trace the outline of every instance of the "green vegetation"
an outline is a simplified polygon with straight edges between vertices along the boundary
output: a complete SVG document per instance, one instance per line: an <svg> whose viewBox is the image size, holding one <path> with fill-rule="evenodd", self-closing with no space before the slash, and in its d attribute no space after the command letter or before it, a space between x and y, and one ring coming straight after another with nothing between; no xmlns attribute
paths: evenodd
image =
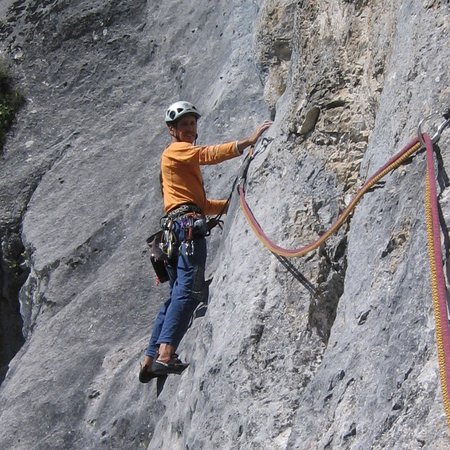
<svg viewBox="0 0 450 450"><path fill-rule="evenodd" d="M0 151L2 150L6 139L6 135L12 124L16 113L23 103L24 99L20 93L14 89L12 78L0 62Z"/></svg>

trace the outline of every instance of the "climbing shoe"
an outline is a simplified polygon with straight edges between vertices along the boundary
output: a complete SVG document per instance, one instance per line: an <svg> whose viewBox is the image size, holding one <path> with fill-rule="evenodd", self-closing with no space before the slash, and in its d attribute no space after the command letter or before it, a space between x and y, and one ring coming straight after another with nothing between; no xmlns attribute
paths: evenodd
<svg viewBox="0 0 450 450"><path fill-rule="evenodd" d="M189 364L183 363L175 353L168 362L164 362L159 360L155 360L152 365L151 369L155 376L159 376L171 374L180 374L187 368Z"/></svg>
<svg viewBox="0 0 450 450"><path fill-rule="evenodd" d="M139 373L139 381L142 383L148 383L149 381L157 376L153 371L151 365L142 365L141 363L141 367Z"/></svg>

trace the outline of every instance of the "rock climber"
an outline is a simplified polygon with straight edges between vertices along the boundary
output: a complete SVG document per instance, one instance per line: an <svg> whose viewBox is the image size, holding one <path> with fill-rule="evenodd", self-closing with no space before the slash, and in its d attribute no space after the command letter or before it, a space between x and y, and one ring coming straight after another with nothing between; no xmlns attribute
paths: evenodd
<svg viewBox="0 0 450 450"><path fill-rule="evenodd" d="M143 383L149 382L152 378L169 374L180 374L189 365L182 362L176 353L177 348L187 329L192 315L202 297L205 287L204 277L207 249L205 236L208 232L205 215L215 215L225 212L228 206L227 200L207 200L199 165L216 164L243 154L244 149L255 144L260 136L271 126L272 121L264 121L245 139L212 146L197 146L197 121L201 117L195 105L185 101L178 101L170 106L164 116L172 142L163 152L161 158L161 183L165 215L161 222L170 228L175 244L166 267L169 276L170 292L168 300L162 305L155 319L147 350L139 374L139 380Z"/></svg>

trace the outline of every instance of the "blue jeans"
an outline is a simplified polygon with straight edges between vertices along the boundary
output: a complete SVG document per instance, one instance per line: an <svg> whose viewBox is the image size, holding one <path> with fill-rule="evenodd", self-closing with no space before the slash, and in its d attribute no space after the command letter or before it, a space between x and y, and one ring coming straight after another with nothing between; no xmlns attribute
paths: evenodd
<svg viewBox="0 0 450 450"><path fill-rule="evenodd" d="M193 254L190 253L184 240L184 232L177 221L174 230L180 243L178 255L166 268L169 275L170 293L168 300L162 304L155 320L147 349L145 355L155 358L159 344L169 344L177 348L188 328L193 312L202 299L205 287L205 268L207 253L206 241L205 236L193 239Z"/></svg>

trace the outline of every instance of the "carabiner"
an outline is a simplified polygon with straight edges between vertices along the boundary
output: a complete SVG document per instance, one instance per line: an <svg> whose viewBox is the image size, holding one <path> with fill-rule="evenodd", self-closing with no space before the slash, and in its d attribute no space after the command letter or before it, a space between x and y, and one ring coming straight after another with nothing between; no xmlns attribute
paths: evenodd
<svg viewBox="0 0 450 450"><path fill-rule="evenodd" d="M253 159L258 155L262 153L266 150L268 145L275 139L273 138L263 137L260 142L259 145L256 146L256 150L253 151L252 158Z"/></svg>
<svg viewBox="0 0 450 450"><path fill-rule="evenodd" d="M450 118L448 118L438 127L437 131L433 137L432 136L432 140L433 144L434 144L439 141L441 135L443 130L450 124Z"/></svg>
<svg viewBox="0 0 450 450"><path fill-rule="evenodd" d="M447 111L447 112L442 115L444 117L445 121L439 125L436 132L431 139L432 143L434 144L438 142L444 129L450 124L450 110ZM418 137L423 146L425 147L425 143L422 137L422 125L425 121L430 119L431 118L436 115L440 115L442 114L435 112L437 113L433 113L420 121L418 127Z"/></svg>

